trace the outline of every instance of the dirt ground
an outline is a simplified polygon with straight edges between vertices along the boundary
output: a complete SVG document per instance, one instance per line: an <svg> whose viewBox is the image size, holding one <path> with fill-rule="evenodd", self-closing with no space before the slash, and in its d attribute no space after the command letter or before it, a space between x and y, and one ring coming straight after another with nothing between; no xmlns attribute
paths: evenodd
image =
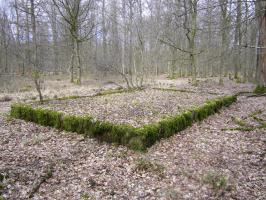
<svg viewBox="0 0 266 200"><path fill-rule="evenodd" d="M260 123L266 122L266 97L252 97L240 96L236 103L203 121L192 126L172 137L158 142L145 153L136 153L124 147L99 142L95 139L85 138L74 133L61 132L57 130L10 118L6 115L10 108L10 102L0 102L0 170L2 182L0 178L0 191L5 199L144 199L257 199L266 199L266 161L265 157L266 149L266 129L260 127ZM253 85L238 85L230 88L226 85L219 90L231 92L250 89ZM195 89L210 88L206 85ZM194 88L186 85L181 87Z"/></svg>

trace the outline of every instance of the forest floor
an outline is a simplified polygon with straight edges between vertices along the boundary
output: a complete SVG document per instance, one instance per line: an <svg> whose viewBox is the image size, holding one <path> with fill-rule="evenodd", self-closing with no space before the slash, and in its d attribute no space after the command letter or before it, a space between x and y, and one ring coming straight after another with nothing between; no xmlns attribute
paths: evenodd
<svg viewBox="0 0 266 200"><path fill-rule="evenodd" d="M157 89L147 88L142 90L130 91L122 91L122 92L105 95L98 95L89 97L59 100L51 100L42 104L38 102L30 103L34 107L58 111L62 113L78 116L90 116L101 121L108 121L117 124L128 124L137 127L161 121L164 117L174 116L195 106L199 106L203 104L208 100L217 98L223 95L219 94L193 92L185 90L180 91L172 89Z"/></svg>
<svg viewBox="0 0 266 200"><path fill-rule="evenodd" d="M238 97L238 101L229 107L173 136L157 143L145 153L136 153L122 146L117 146L105 143L99 143L96 139L84 138L78 134L61 131L8 117L11 102L0 102L0 192L5 199L118 199L262 199L266 199L266 161L265 157L266 149L266 129L260 126L266 121L266 97L247 97L243 95ZM163 80L156 83L163 86L196 90L205 90L227 94L242 91L250 91L254 86L250 84L234 84L226 82L224 86L217 86L214 82L204 81L200 82L198 87L192 87L185 81L173 81Z"/></svg>

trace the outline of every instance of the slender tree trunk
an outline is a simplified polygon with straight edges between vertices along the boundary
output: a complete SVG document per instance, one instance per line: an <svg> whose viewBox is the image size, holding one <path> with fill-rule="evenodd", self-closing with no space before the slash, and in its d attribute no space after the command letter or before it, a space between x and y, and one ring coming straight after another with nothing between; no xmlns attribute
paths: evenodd
<svg viewBox="0 0 266 200"><path fill-rule="evenodd" d="M211 59L209 58L211 58L212 50L212 15L211 0L208 0L207 3L208 22L208 50L207 48L208 54L207 53L208 57L207 67L206 65L206 67L211 70L210 74L212 75L210 76L214 76L214 66Z"/></svg>
<svg viewBox="0 0 266 200"><path fill-rule="evenodd" d="M123 26L122 30L123 28L123 33L122 48L121 57L122 73L124 74L126 73L126 69L124 68L126 68L125 57L126 53L125 55L127 40L127 27L126 22L127 24L126 17L126 1L122 1L122 14Z"/></svg>
<svg viewBox="0 0 266 200"><path fill-rule="evenodd" d="M25 71L24 68L24 64L21 64L19 56L20 52L21 54L20 49L21 46L20 41L20 26L19 28L20 24L19 13L18 7L17 0L15 0L14 3L15 10L16 16L16 40L18 48L19 49L17 53L16 54L16 60L18 64L18 68L21 74L24 75Z"/></svg>
<svg viewBox="0 0 266 200"><path fill-rule="evenodd" d="M80 45L78 41L76 41L76 53L78 65L77 64L78 71L78 75L77 84L79 84L80 86L81 82L82 73L81 64L80 49Z"/></svg>
<svg viewBox="0 0 266 200"><path fill-rule="evenodd" d="M60 71L59 61L58 56L59 58L58 45L58 37L57 24L56 20L57 21L56 11L54 7L55 6L51 7L51 13L52 11L51 18L51 26L52 30L53 44L53 58L54 72L56 72L56 74L59 70Z"/></svg>
<svg viewBox="0 0 266 200"><path fill-rule="evenodd" d="M196 84L197 80L196 79L197 74L196 63L195 50L196 46L195 42L197 27L197 6L198 0L191 0L191 7L193 11L192 14L192 28L191 33L190 50L191 52L190 57L192 69L192 83L195 84Z"/></svg>
<svg viewBox="0 0 266 200"><path fill-rule="evenodd" d="M234 78L237 79L239 78L239 72L241 68L241 54L242 36L241 24L242 14L241 8L242 6L242 2L241 0L237 0L237 12L236 23L235 38L235 42L236 52L235 61Z"/></svg>
<svg viewBox="0 0 266 200"><path fill-rule="evenodd" d="M221 40L222 44L220 60L219 77L219 84L223 85L223 72L225 68L225 62L226 58L225 55L227 50L226 46L227 48L227 5L228 7L227 2L228 4L227 0L220 0L219 3L220 3L221 13L221 21L220 19L221 27L221 35L222 33Z"/></svg>
<svg viewBox="0 0 266 200"><path fill-rule="evenodd" d="M134 4L133 0L129 0L129 77L130 75L129 80L131 85L135 85L133 83L133 72L134 66L133 53L134 55L133 48L133 4Z"/></svg>
<svg viewBox="0 0 266 200"><path fill-rule="evenodd" d="M34 0L30 0L30 6L31 4L30 8L31 20L32 36L33 43L34 47L33 60L34 70L38 70L38 54L37 37L36 26L35 9L35 4Z"/></svg>
<svg viewBox="0 0 266 200"><path fill-rule="evenodd" d="M30 50L30 25L29 14L27 13L30 13L30 9L28 7L26 14L26 45L25 54L26 64L29 65L30 65L31 61ZM25 71L25 66L24 69Z"/></svg>
<svg viewBox="0 0 266 200"><path fill-rule="evenodd" d="M106 59L107 55L107 38L106 40L107 34L106 23L105 14L106 10L105 5L106 4L105 0L102 0L102 27L103 31L102 29L103 37L103 59Z"/></svg>
<svg viewBox="0 0 266 200"><path fill-rule="evenodd" d="M73 38L71 38L71 56L69 69L70 81L72 83L74 83L74 71L75 55L75 43Z"/></svg>
<svg viewBox="0 0 266 200"><path fill-rule="evenodd" d="M36 88L37 91L39 95L39 99L42 104L43 102L43 97L41 91L41 78L38 59L38 51L37 38L36 23L35 8L35 4L34 0L30 0L30 7L31 23L32 33L32 37L34 48L33 59L34 71L33 75L34 81Z"/></svg>

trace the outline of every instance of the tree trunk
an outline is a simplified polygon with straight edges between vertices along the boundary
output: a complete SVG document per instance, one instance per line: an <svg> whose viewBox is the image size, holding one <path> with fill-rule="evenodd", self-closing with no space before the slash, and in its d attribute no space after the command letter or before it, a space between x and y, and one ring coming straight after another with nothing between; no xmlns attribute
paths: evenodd
<svg viewBox="0 0 266 200"><path fill-rule="evenodd" d="M53 5L51 8L52 15L51 13L51 26L52 30L53 46L53 51L54 55L53 58L54 72L56 72L56 74L59 70L60 71L59 63L58 56L59 58L58 45L58 39L57 22L56 11L54 7Z"/></svg>
<svg viewBox="0 0 266 200"><path fill-rule="evenodd" d="M77 84L81 85L79 84L81 84L81 79L82 73L81 64L80 49L80 45L78 41L76 41L76 55L78 64L77 67L78 71L78 75Z"/></svg>
<svg viewBox="0 0 266 200"><path fill-rule="evenodd" d="M193 11L192 12L192 27L191 34L190 49L191 53L190 56L190 60L192 68L192 84L194 84L195 85L197 81L196 79L197 73L196 65L195 48L196 50L195 43L197 27L197 6L198 0L191 0L191 7Z"/></svg>
<svg viewBox="0 0 266 200"><path fill-rule="evenodd" d="M242 14L241 12L242 2L241 0L237 0L237 14L236 21L235 38L235 46L236 50L235 61L234 78L237 79L239 78L239 72L241 68L241 51L242 39L241 24Z"/></svg>
<svg viewBox="0 0 266 200"><path fill-rule="evenodd" d="M102 0L102 25L103 41L103 59L106 59L107 57L107 38L106 40L107 34L106 24L105 20L106 22L105 17L105 11L106 13L105 2L106 4L105 0Z"/></svg>
<svg viewBox="0 0 266 200"><path fill-rule="evenodd" d="M69 69L70 81L72 83L74 83L74 71L75 55L75 45L74 40L75 39L71 38L71 57Z"/></svg>
<svg viewBox="0 0 266 200"><path fill-rule="evenodd" d="M266 2L264 1L257 0L258 8L258 18L257 16L258 24L258 36L257 55L257 64L259 71L259 81L258 79L259 85L261 85L266 86Z"/></svg>
<svg viewBox="0 0 266 200"><path fill-rule="evenodd" d="M221 39L222 44L220 60L219 77L219 84L223 85L223 72L225 68L225 62L226 58L225 56L227 48L226 49L227 45L227 0L220 0L219 3L220 3L221 13L221 32L222 36Z"/></svg>

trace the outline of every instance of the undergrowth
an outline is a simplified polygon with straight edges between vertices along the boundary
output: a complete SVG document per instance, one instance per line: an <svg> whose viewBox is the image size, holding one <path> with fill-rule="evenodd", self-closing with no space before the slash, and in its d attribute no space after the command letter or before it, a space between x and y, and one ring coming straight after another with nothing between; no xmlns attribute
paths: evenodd
<svg viewBox="0 0 266 200"><path fill-rule="evenodd" d="M138 171L150 172L155 173L162 177L164 175L165 167L162 165L151 161L145 158L139 158L136 162L135 166L135 170Z"/></svg>
<svg viewBox="0 0 266 200"><path fill-rule="evenodd" d="M205 184L209 184L215 191L221 190L225 190L227 188L228 182L228 178L224 175L220 173L214 172L210 172L203 177L203 181Z"/></svg>
<svg viewBox="0 0 266 200"><path fill-rule="evenodd" d="M258 94L262 94L266 93L266 86L258 85L257 85L253 92L253 93Z"/></svg>
<svg viewBox="0 0 266 200"><path fill-rule="evenodd" d="M258 115L262 114L262 110L258 110L250 114L246 117L242 119L236 117L234 118L233 119L236 125L238 125L238 127L222 129L222 130L239 131L247 131L247 132L256 130L257 129L262 129L266 128L266 124L265 120L256 115ZM245 121L246 119L253 120L255 122L256 122L257 125L252 125Z"/></svg>

